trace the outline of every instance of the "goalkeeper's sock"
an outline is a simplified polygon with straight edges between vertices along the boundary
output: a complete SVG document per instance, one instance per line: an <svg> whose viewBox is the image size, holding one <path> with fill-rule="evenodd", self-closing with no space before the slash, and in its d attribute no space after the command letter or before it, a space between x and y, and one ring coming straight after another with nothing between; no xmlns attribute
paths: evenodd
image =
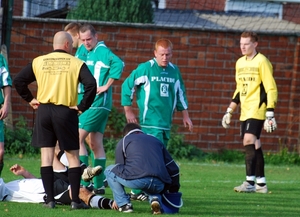
<svg viewBox="0 0 300 217"><path fill-rule="evenodd" d="M246 171L246 180L249 184L254 185L255 175L256 164L256 160L255 145L253 144L249 144L251 145L246 145L245 148L246 153L245 157Z"/></svg>
<svg viewBox="0 0 300 217"><path fill-rule="evenodd" d="M260 148L255 151L256 153L256 168L255 173L256 177L263 177L265 176L264 171L264 164L265 166L264 160L263 153L261 148Z"/></svg>

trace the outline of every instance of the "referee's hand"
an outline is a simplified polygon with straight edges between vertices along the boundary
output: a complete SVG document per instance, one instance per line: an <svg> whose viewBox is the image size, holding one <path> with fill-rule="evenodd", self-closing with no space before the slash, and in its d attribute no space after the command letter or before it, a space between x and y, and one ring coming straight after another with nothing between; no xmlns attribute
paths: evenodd
<svg viewBox="0 0 300 217"><path fill-rule="evenodd" d="M29 102L29 103L32 108L36 110L37 108L38 110L38 107L40 104L38 100L34 98Z"/></svg>
<svg viewBox="0 0 300 217"><path fill-rule="evenodd" d="M82 114L82 111L79 110L77 106L71 106L68 108L76 110L78 113L78 115Z"/></svg>

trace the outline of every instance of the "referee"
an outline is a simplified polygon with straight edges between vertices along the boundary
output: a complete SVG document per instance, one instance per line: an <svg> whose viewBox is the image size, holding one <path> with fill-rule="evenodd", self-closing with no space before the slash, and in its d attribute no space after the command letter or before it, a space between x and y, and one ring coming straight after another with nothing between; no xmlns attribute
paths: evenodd
<svg viewBox="0 0 300 217"><path fill-rule="evenodd" d="M36 58L19 72L15 78L13 83L19 95L32 106L33 109L37 109L37 112L32 141L32 146L41 148L41 166L40 171L45 191L47 195L47 200L44 206L50 208L54 208L55 204L53 187L54 177L52 164L54 156L54 148L57 141L59 142L60 149L65 151L67 157L69 162L69 170L68 175L72 195L71 209L82 209L87 207L79 199L79 193L81 173L79 157L79 143L78 120L78 114L83 112L89 108L93 101L96 93L96 83L94 78L85 64L85 63L71 55L72 49L72 38L70 34L64 31L60 31L54 35L53 44L54 51L46 55L43 55ZM84 88L84 96L77 106L77 89L79 82L83 84ZM37 82L37 98L34 98L27 85L35 81Z"/></svg>

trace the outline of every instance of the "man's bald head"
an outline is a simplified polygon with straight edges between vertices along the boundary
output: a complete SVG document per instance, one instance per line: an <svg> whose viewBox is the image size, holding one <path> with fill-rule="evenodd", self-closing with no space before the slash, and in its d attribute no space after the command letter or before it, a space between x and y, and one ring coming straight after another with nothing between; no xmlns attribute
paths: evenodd
<svg viewBox="0 0 300 217"><path fill-rule="evenodd" d="M69 53L71 53L72 49L72 45L73 41L71 35L65 31L59 31L54 35L53 42L53 49L55 50L60 49L64 50Z"/></svg>

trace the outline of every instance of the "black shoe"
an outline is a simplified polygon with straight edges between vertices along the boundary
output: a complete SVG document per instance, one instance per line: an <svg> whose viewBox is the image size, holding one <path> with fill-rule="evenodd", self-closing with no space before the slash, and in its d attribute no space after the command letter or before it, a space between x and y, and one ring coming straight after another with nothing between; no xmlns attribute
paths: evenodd
<svg viewBox="0 0 300 217"><path fill-rule="evenodd" d="M105 188L103 185L103 187L96 189L94 187L93 193L99 195L104 195L105 193Z"/></svg>
<svg viewBox="0 0 300 217"><path fill-rule="evenodd" d="M55 202L53 201L49 201L51 202L45 203L44 202L43 207L52 209L55 208Z"/></svg>
<svg viewBox="0 0 300 217"><path fill-rule="evenodd" d="M120 209L117 209L121 212L125 213L129 213L133 212L133 207L131 203L127 203L129 204L126 204L118 208Z"/></svg>
<svg viewBox="0 0 300 217"><path fill-rule="evenodd" d="M77 203L73 201L71 203L71 209L89 209L89 206L85 204L85 203L81 201L80 203Z"/></svg>

